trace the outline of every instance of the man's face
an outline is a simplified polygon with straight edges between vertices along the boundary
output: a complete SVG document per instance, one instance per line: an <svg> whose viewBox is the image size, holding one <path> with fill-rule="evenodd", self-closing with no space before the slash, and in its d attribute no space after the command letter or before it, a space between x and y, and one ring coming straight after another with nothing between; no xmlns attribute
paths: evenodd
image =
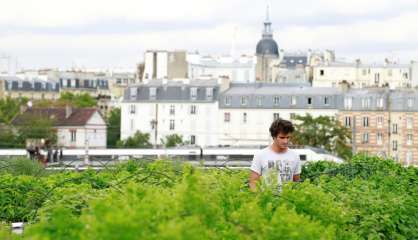
<svg viewBox="0 0 418 240"><path fill-rule="evenodd" d="M289 139L291 135L291 133L286 133L288 134L283 133L279 133L274 139L274 143L279 150L286 150L288 147Z"/></svg>

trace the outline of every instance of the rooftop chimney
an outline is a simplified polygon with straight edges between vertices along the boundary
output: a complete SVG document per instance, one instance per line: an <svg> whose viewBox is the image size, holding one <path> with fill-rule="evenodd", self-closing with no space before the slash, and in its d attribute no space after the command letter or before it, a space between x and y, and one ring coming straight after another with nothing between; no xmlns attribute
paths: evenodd
<svg viewBox="0 0 418 240"><path fill-rule="evenodd" d="M72 112L72 107L70 105L66 105L65 110L65 118L67 119L71 116Z"/></svg>

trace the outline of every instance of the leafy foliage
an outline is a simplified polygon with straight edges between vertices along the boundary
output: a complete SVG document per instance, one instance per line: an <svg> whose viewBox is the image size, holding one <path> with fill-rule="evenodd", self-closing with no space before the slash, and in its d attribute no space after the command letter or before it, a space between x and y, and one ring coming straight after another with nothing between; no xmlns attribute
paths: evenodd
<svg viewBox="0 0 418 240"><path fill-rule="evenodd" d="M25 232L24 239L124 239L416 239L418 235L418 188L417 184L418 172L417 168L404 168L392 161L358 155L349 162L341 165L319 162L304 165L302 176L305 182L285 184L280 195L268 188L256 193L250 192L247 186L248 172L240 170L200 169L174 161L159 160L151 162L131 161L104 171L64 172L41 177L0 175L0 212L2 221L28 220L32 223Z"/></svg>
<svg viewBox="0 0 418 240"><path fill-rule="evenodd" d="M110 115L107 120L107 146L110 147L116 147L117 143L120 138L121 115L121 111L120 108L114 108L110 113Z"/></svg>
<svg viewBox="0 0 418 240"><path fill-rule="evenodd" d="M124 140L120 140L117 142L117 146L120 148L148 148L152 146L150 142L149 143L150 135L147 133L143 133L139 131L137 131L132 137L128 137L128 138Z"/></svg>
<svg viewBox="0 0 418 240"><path fill-rule="evenodd" d="M0 123L9 124L19 111L21 106L27 103L28 100L26 98L18 99L13 99L9 97L8 97L4 99L0 99Z"/></svg>
<svg viewBox="0 0 418 240"><path fill-rule="evenodd" d="M295 127L295 131L292 135L292 143L299 145L306 145L310 146L323 148L343 158L348 159L351 157L351 148L347 144L348 140L351 139L351 132L340 123L337 119L327 116L320 116L316 118L309 114L304 115L306 116L297 115L293 118L296 122Z"/></svg>
<svg viewBox="0 0 418 240"><path fill-rule="evenodd" d="M89 94L88 93L74 94L70 92L62 92L58 101L58 102L62 104L67 104L78 108L91 107L95 107L97 104L97 100L95 99Z"/></svg>
<svg viewBox="0 0 418 240"><path fill-rule="evenodd" d="M164 146L168 148L171 147L175 147L184 144L182 136L177 134L166 135L165 139L161 139L161 141L164 145Z"/></svg>

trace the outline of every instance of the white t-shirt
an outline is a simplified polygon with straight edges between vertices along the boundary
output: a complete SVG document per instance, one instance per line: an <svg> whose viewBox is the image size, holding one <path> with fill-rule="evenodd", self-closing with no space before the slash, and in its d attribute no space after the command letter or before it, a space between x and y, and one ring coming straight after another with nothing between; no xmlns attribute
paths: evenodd
<svg viewBox="0 0 418 240"><path fill-rule="evenodd" d="M289 149L283 153L278 153L273 151L270 146L263 149L254 155L252 163L250 169L255 172L261 175L263 180L266 184L274 186L277 185L279 191L281 191L282 184L285 182L292 181L293 175L297 175L301 173L301 166L300 159L299 155L295 152Z"/></svg>

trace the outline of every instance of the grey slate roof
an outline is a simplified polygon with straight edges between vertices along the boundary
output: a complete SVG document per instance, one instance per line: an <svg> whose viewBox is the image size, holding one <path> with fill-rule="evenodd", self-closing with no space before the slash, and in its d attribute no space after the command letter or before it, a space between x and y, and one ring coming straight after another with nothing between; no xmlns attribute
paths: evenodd
<svg viewBox="0 0 418 240"><path fill-rule="evenodd" d="M199 80L191 81L188 85L182 82L174 81L167 81L164 85L162 80L153 80L146 84L142 84L131 86L125 89L124 96L124 102L152 102L156 101L193 102L213 102L217 101L219 93L219 87L216 80ZM207 89L212 89L212 97L207 99L206 93ZM155 89L156 96L154 97L151 96L151 89ZM196 97L192 97L191 93L194 88L196 91Z"/></svg>
<svg viewBox="0 0 418 240"><path fill-rule="evenodd" d="M303 67L305 67L307 64L307 60L308 62L307 56L287 56L285 55L280 63L281 66L288 68L294 68L299 65L300 65Z"/></svg>
<svg viewBox="0 0 418 240"><path fill-rule="evenodd" d="M396 112L404 111L405 112L411 111L412 112L418 112L418 91L411 89L401 89L393 90L381 88L371 88L367 89L353 89L348 92L341 97L341 101L339 105L339 110L346 110L344 103L344 98L352 98L352 104L351 111L388 111L388 110ZM377 103L379 99L383 99L383 107L379 107ZM370 104L369 106L364 106L363 101L367 101L367 98ZM408 101L412 101L409 104Z"/></svg>
<svg viewBox="0 0 418 240"><path fill-rule="evenodd" d="M219 102L219 108L223 109L227 109L231 108L236 109L242 108L263 109L324 109L346 111L389 111L418 112L418 90L409 89L393 90L385 88L374 88L352 89L345 91L335 88L318 88L302 86L286 86L276 83L231 83L230 87L225 91L220 93L220 89L216 80L207 80L193 81L189 84L185 84L181 82L169 81L163 84L163 80L154 80L147 84L141 84L129 87L125 90L123 102ZM352 106L349 110L345 108L345 99L352 98ZM210 99L206 98L206 88L213 89L213 97ZM196 98L192 99L191 94L191 88L196 89ZM157 92L155 98L150 97L150 92L152 88ZM383 101L383 107L378 106L378 101ZM362 103L366 100L367 104Z"/></svg>
<svg viewBox="0 0 418 240"><path fill-rule="evenodd" d="M221 94L219 103L221 108L265 108L269 109L273 108L288 109L336 109L339 95L341 95L341 91L335 88L323 88L301 87L288 87L275 83L255 83L253 84L232 84L229 89ZM244 105L242 103L242 98L246 98L248 99L248 103ZM291 104L293 97L296 102L295 104Z"/></svg>
<svg viewBox="0 0 418 240"><path fill-rule="evenodd" d="M14 76L6 76L4 77L0 77L0 79L5 81L5 89L8 91L37 91L42 92L40 91L46 92L44 91L53 92L59 92L59 86L58 82L50 80L46 81L42 79L35 78L29 79L31 80L24 79Z"/></svg>

